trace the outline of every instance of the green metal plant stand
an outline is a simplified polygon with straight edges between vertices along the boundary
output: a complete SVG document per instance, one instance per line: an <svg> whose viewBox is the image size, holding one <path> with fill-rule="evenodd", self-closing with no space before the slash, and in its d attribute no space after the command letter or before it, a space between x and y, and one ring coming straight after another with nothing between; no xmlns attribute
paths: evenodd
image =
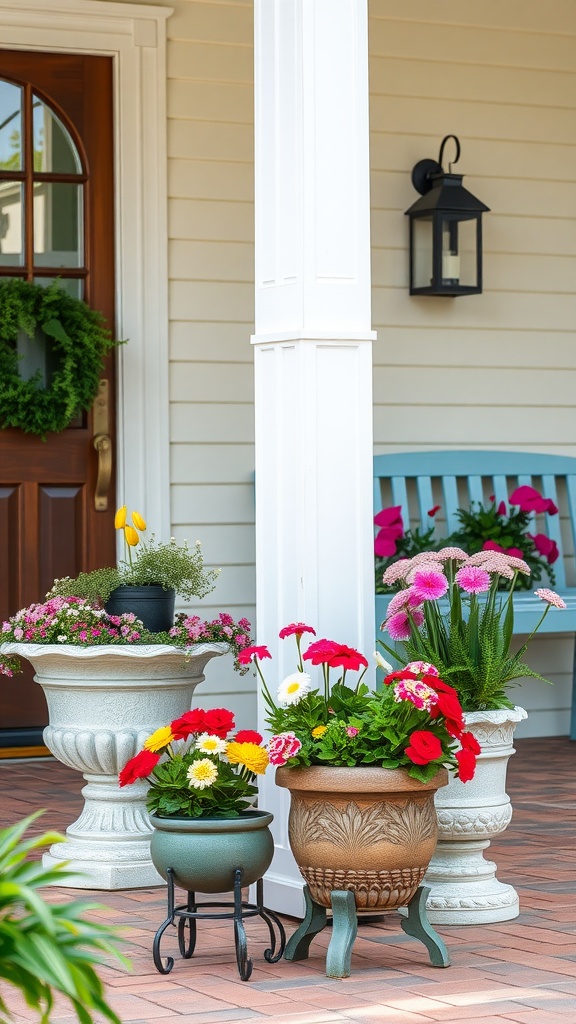
<svg viewBox="0 0 576 1024"><path fill-rule="evenodd" d="M332 919L332 935L326 955L326 976L333 978L349 978L351 971L351 953L357 933L358 918L353 892L334 889L331 893ZM432 966L449 967L450 961L445 944L429 923L426 914L426 902L430 889L421 885L407 905L408 916L401 919L402 929L409 935L421 940L428 950ZM304 891L306 913L303 922L287 942L284 957L290 961L307 959L312 940L327 924L327 909L314 902L306 884Z"/></svg>

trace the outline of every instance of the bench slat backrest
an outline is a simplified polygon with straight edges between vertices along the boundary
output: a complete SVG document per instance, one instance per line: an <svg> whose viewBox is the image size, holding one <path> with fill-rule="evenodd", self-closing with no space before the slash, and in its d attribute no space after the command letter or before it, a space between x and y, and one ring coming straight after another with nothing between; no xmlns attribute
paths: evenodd
<svg viewBox="0 0 576 1024"><path fill-rule="evenodd" d="M451 533L459 527L455 512L460 508L467 508L471 502L482 502L486 508L493 493L497 502L506 501L516 486L527 484L534 487L553 500L560 510L559 516L538 516L534 518L534 532L545 533L557 544L560 556L554 566L556 581L554 586L559 593L576 592L576 565L575 546L576 524L576 458L519 452L457 450L452 451L399 453L376 456L374 460L374 485L375 513L388 504L401 505L405 527L428 529L433 523L427 512L437 503L443 504L438 518L445 520L445 526L439 533ZM382 498L382 481L388 481L387 500Z"/></svg>

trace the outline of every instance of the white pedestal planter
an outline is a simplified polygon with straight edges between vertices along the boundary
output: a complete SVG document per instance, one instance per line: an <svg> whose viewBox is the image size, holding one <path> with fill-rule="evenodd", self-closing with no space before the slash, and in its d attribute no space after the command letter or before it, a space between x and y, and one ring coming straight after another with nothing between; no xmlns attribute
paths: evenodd
<svg viewBox="0 0 576 1024"><path fill-rule="evenodd" d="M468 729L474 734L482 748L474 779L464 784L452 776L448 786L437 792L435 799L439 828L439 841L423 883L432 887L427 904L428 919L435 924L471 924L500 922L515 918L519 912L518 894L511 885L501 883L496 877L496 864L483 858L492 838L505 830L512 818L512 808L505 788L507 763L514 750L512 743L515 725L528 716L524 709L516 707L512 709L467 713L465 718Z"/></svg>
<svg viewBox="0 0 576 1024"><path fill-rule="evenodd" d="M152 829L145 806L147 785L144 781L119 789L118 772L141 749L143 741L158 727L167 724L190 709L194 689L204 678L204 666L212 658L229 650L225 643L199 644L188 657L182 649L164 645L134 646L107 645L84 648L68 645L39 645L12 643L2 645L2 653L15 654L33 663L36 681L42 686L47 700L50 721L44 732L44 743L59 761L83 773L87 783L82 792L86 802L79 818L66 829L66 842L53 845L42 861L47 868L65 860L82 876L66 882L69 887L113 890L164 884L149 858Z"/></svg>

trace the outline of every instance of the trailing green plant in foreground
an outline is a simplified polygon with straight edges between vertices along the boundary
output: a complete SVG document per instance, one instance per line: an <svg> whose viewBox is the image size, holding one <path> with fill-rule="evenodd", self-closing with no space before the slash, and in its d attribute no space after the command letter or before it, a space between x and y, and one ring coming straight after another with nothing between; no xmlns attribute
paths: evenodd
<svg viewBox="0 0 576 1024"><path fill-rule="evenodd" d="M94 1011L116 1024L122 1024L105 999L103 986L94 967L105 962L104 954L115 957L128 967L129 963L116 948L120 940L116 929L87 920L86 913L98 908L99 904L77 901L56 905L47 904L37 890L43 886L56 883L63 885L75 873L58 864L46 871L40 861L28 859L30 852L63 840L63 836L52 832L22 840L22 836L41 812L37 812L11 827L0 830L0 979L21 991L29 1007L39 1013L41 1024L49 1024L54 992L61 993L69 999L81 1024L94 1024ZM12 1015L6 1002L7 994L5 989L0 999L0 1022L7 1024Z"/></svg>

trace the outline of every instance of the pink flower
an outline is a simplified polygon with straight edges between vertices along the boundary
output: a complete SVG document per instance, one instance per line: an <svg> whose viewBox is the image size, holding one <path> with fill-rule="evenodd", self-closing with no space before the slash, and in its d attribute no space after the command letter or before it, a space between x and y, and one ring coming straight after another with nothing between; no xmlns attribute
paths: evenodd
<svg viewBox="0 0 576 1024"><path fill-rule="evenodd" d="M359 731L360 731L359 728L351 726L346 727L346 734L350 737L352 738L358 735Z"/></svg>
<svg viewBox="0 0 576 1024"><path fill-rule="evenodd" d="M428 675L439 677L439 670L432 664L420 660L411 662L406 665L406 670L417 674Z"/></svg>
<svg viewBox="0 0 576 1024"><path fill-rule="evenodd" d="M270 763L277 766L285 765L288 760L296 755L302 747L302 743L293 732L285 732L274 735L267 744L267 749Z"/></svg>
<svg viewBox="0 0 576 1024"><path fill-rule="evenodd" d="M315 630L311 627L300 622L296 623L293 623L281 629L279 633L279 638L282 639L293 635L300 636L306 632L316 635Z"/></svg>
<svg viewBox="0 0 576 1024"><path fill-rule="evenodd" d="M405 579L405 575L411 564L411 559L403 558L398 560L386 569L383 575L382 580L385 585L392 585L401 579Z"/></svg>
<svg viewBox="0 0 576 1024"><path fill-rule="evenodd" d="M430 687L420 681L414 680L400 680L394 687L394 700L399 703L404 700L411 702L414 706L420 710L430 711L434 705L438 704L439 700L439 695Z"/></svg>
<svg viewBox="0 0 576 1024"><path fill-rule="evenodd" d="M362 666L367 667L368 663L365 657L355 649L326 639L322 639L310 645L303 656L303 660L310 660L313 665L326 664L331 668L341 667L347 670L357 671Z"/></svg>
<svg viewBox="0 0 576 1024"><path fill-rule="evenodd" d="M422 601L431 600L436 600L444 596L448 589L448 581L445 575L441 572L435 569L427 569L421 568L414 575L413 587L414 595Z"/></svg>
<svg viewBox="0 0 576 1024"><path fill-rule="evenodd" d="M503 501L501 501L498 506L497 509L497 514L500 516L505 516L507 511L506 507L506 503Z"/></svg>
<svg viewBox="0 0 576 1024"><path fill-rule="evenodd" d="M550 605L564 610L567 606L563 599L557 594L551 590L546 588L541 588L535 591L535 595Z"/></svg>
<svg viewBox="0 0 576 1024"><path fill-rule="evenodd" d="M272 657L266 646L254 646L247 647L240 651L238 655L238 662L242 665L247 665L255 658L261 660L265 658L270 658Z"/></svg>
<svg viewBox="0 0 576 1024"><path fill-rule="evenodd" d="M439 552L435 553L437 558L442 561L452 560L463 561L467 559L467 553L461 549L456 547L446 547L439 550Z"/></svg>
<svg viewBox="0 0 576 1024"><path fill-rule="evenodd" d="M391 557L395 554L397 549L396 542L404 533L404 529L401 511L401 506L394 506L382 510L374 518L374 523L381 528L376 537L374 546L375 554L380 557L385 558Z"/></svg>
<svg viewBox="0 0 576 1024"><path fill-rule="evenodd" d="M406 611L399 611L385 621L385 627L394 641L400 641L409 639L411 632L411 621L418 629L423 623L424 619L424 615L419 609L415 608L409 615Z"/></svg>
<svg viewBox="0 0 576 1024"><path fill-rule="evenodd" d="M544 534L540 533L535 535L528 535L533 542L536 549L541 555L547 559L548 564L552 564L559 558L559 551L556 542Z"/></svg>
<svg viewBox="0 0 576 1024"><path fill-rule="evenodd" d="M515 489L509 498L510 505L518 505L523 512L546 513L553 515L558 513L558 509L554 502L550 499L545 498L533 487L526 485L522 485Z"/></svg>
<svg viewBox="0 0 576 1024"><path fill-rule="evenodd" d="M489 573L485 570L479 567L465 565L459 569L454 579L465 592L474 594L489 591L491 582Z"/></svg>

